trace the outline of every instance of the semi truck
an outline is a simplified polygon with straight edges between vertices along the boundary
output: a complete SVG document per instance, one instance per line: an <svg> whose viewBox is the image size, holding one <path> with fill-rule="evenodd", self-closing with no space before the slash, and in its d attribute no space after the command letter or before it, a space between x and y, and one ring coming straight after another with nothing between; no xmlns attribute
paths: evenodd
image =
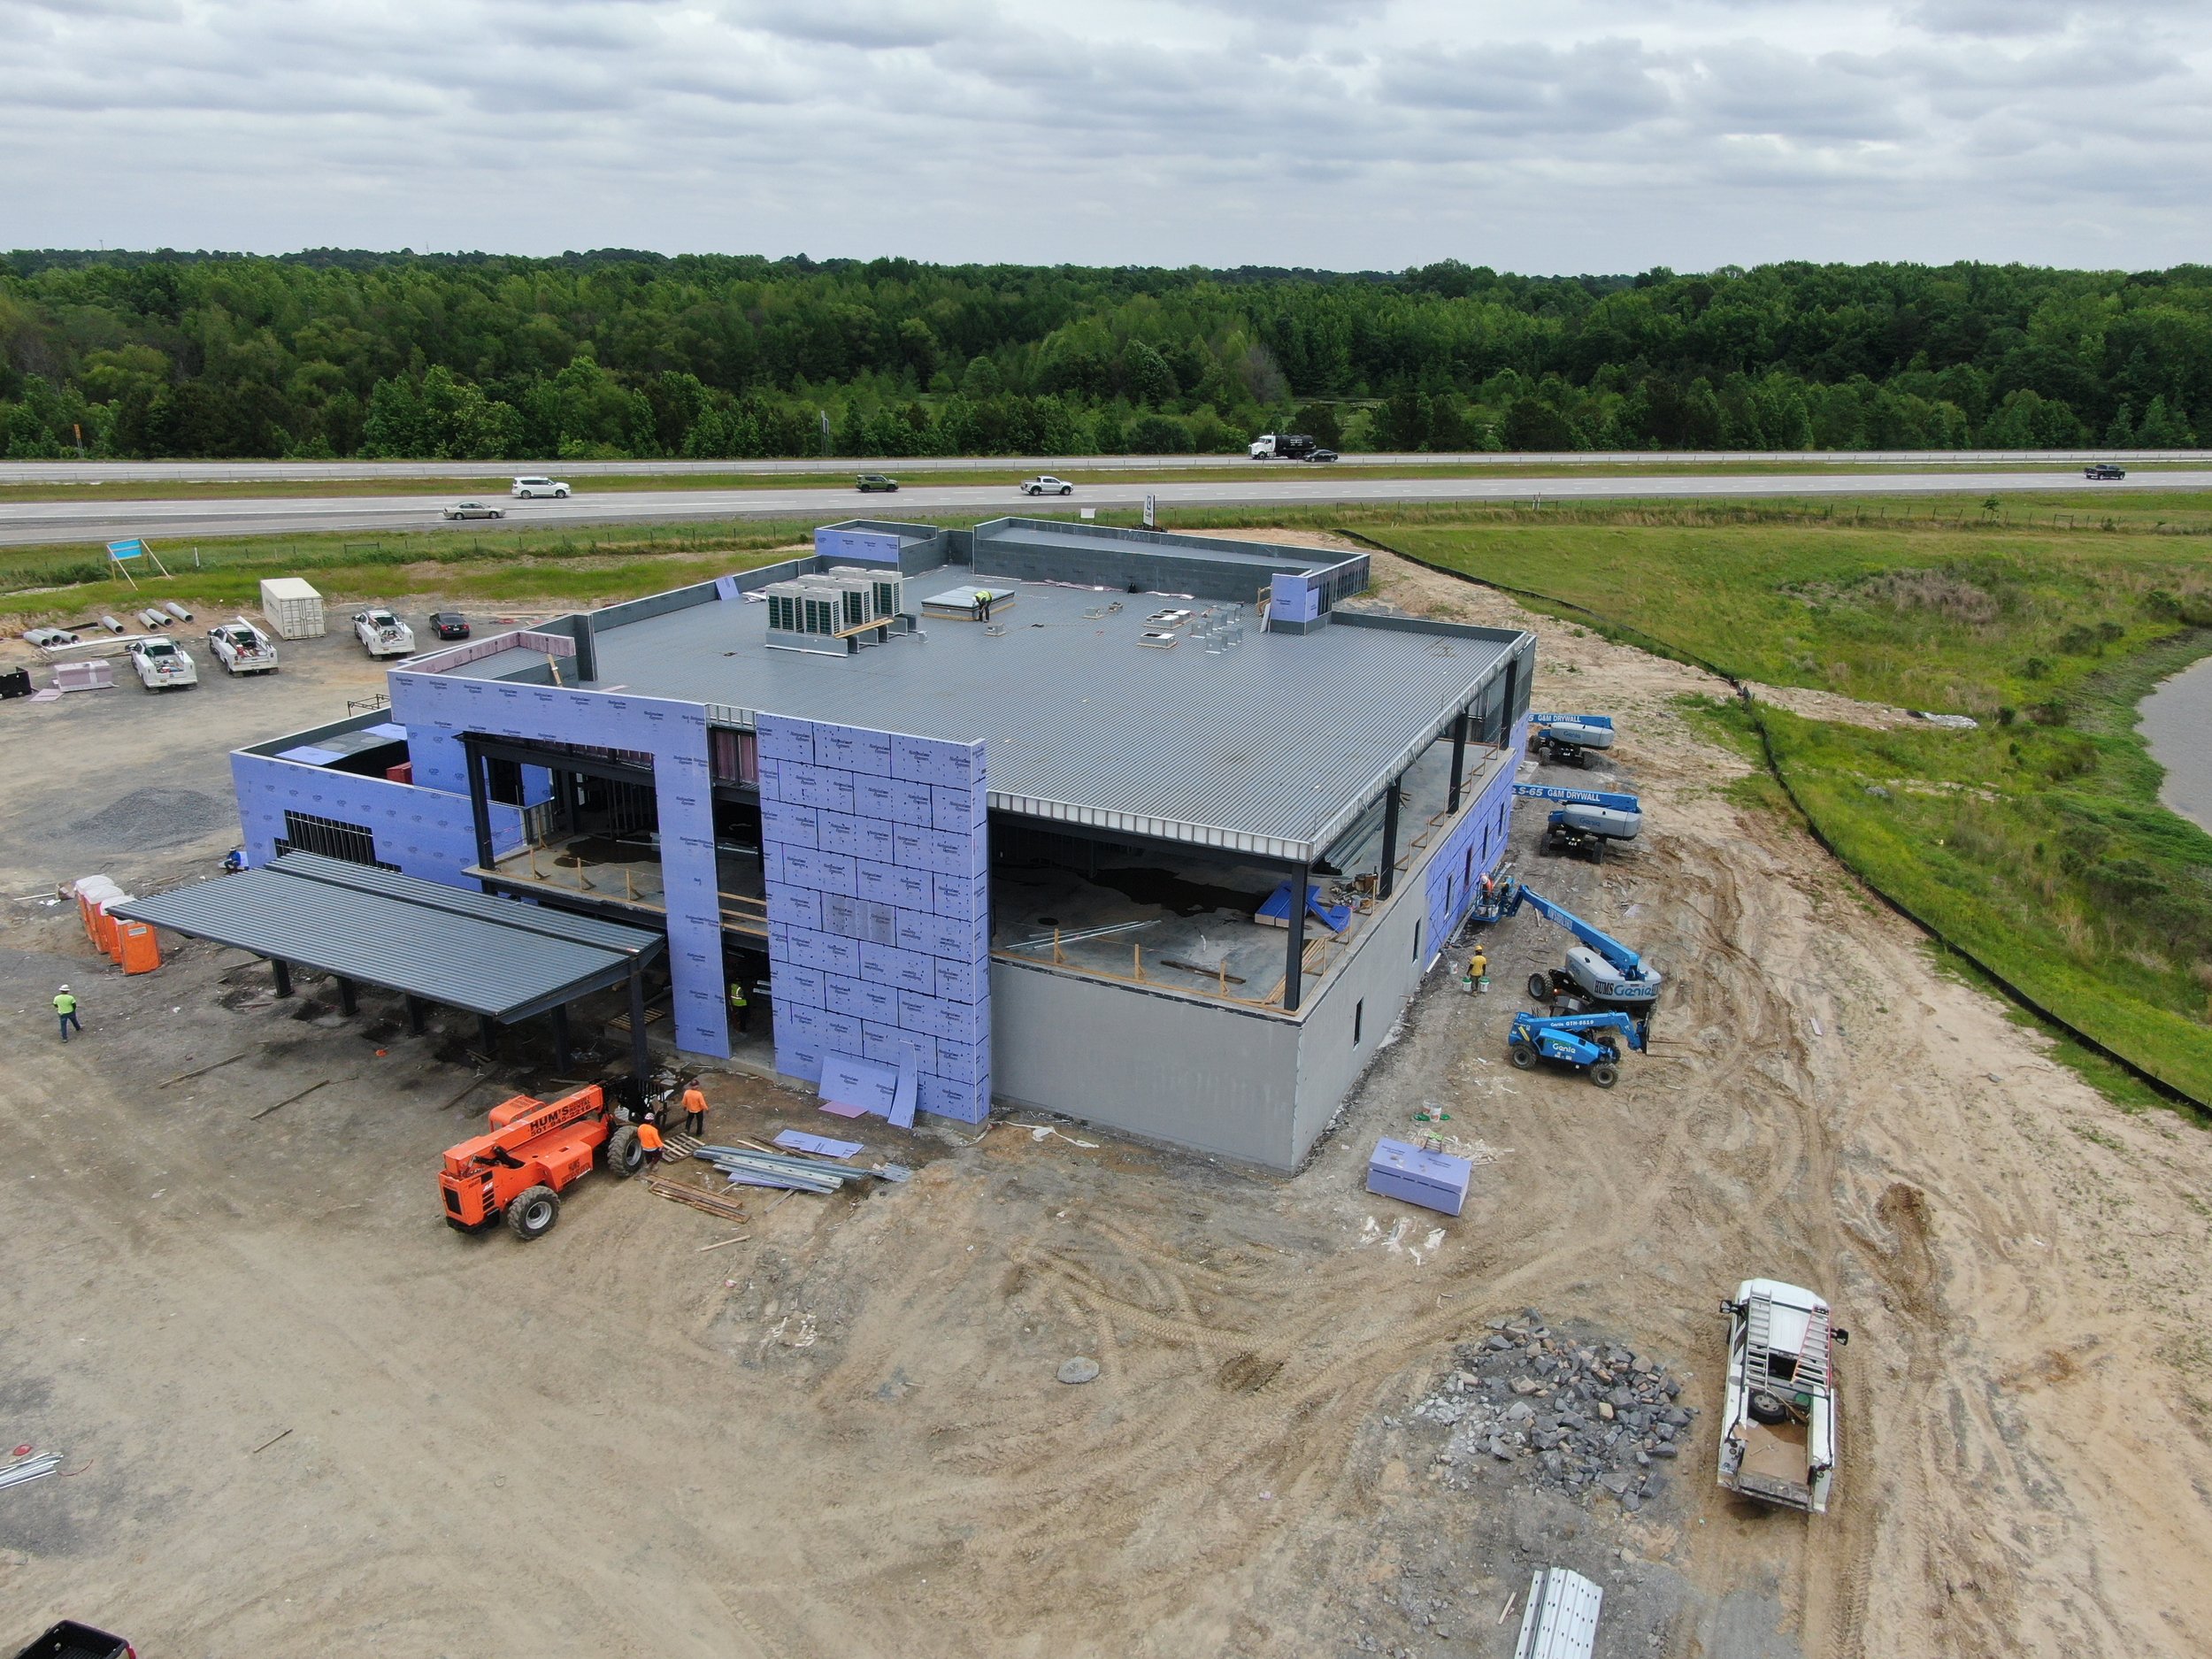
<svg viewBox="0 0 2212 1659"><path fill-rule="evenodd" d="M1293 434L1266 434L1255 440L1248 447L1249 458L1303 460L1310 458L1319 446L1311 435Z"/></svg>

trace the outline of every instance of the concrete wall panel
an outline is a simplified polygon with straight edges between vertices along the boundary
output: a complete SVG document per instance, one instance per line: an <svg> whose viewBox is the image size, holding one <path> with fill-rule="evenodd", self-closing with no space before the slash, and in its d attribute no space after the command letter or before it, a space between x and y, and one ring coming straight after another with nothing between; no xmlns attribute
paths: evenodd
<svg viewBox="0 0 2212 1659"><path fill-rule="evenodd" d="M1146 992L1105 981L1000 960L991 963L992 1001L998 1028L991 1048L995 1087L1002 1098L1121 1130L1283 1171L1294 1166L1297 1155L1288 1108L1297 1083L1298 1027L1289 1021Z"/></svg>

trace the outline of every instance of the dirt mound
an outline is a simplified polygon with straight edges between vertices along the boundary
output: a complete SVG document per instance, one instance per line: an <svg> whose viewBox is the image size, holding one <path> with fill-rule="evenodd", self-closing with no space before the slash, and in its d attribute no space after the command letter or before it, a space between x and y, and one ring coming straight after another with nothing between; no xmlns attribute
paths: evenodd
<svg viewBox="0 0 2212 1659"><path fill-rule="evenodd" d="M68 829L82 846L91 850L120 851L176 846L236 824L234 810L227 802L187 788L154 787L129 792L95 812L71 823Z"/></svg>

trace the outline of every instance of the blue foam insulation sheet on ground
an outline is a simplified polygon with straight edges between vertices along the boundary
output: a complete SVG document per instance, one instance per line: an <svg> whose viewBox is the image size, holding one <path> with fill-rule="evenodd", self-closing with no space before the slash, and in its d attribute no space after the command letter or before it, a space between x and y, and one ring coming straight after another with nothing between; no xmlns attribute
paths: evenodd
<svg viewBox="0 0 2212 1659"><path fill-rule="evenodd" d="M872 1114L888 1117L895 1102L901 1079L899 1071L895 1067L834 1052L824 1054L819 1089L822 1101L858 1107Z"/></svg>
<svg viewBox="0 0 2212 1659"><path fill-rule="evenodd" d="M1341 933L1348 925L1350 910L1348 905L1330 905L1322 902L1318 885L1309 885L1306 905L1310 914L1333 931ZM1264 902L1258 907L1257 916L1286 924L1288 919L1290 883L1286 882L1279 885Z"/></svg>
<svg viewBox="0 0 2212 1659"><path fill-rule="evenodd" d="M799 1131L787 1129L779 1133L773 1139L777 1146L838 1159L849 1158L863 1150L864 1144L829 1138Z"/></svg>
<svg viewBox="0 0 2212 1659"><path fill-rule="evenodd" d="M1369 1163L1365 1185L1367 1191L1399 1199L1455 1217L1461 1214L1471 1179L1472 1161L1438 1152L1431 1152L1387 1137L1379 1139Z"/></svg>

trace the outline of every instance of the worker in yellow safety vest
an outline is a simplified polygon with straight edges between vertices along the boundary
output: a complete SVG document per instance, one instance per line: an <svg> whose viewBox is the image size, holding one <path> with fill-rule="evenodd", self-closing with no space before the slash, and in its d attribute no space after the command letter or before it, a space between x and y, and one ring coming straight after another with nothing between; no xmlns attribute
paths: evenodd
<svg viewBox="0 0 2212 1659"><path fill-rule="evenodd" d="M54 1009L58 1018L61 1041L65 1043L68 1041L73 1025L81 1035L83 1028L77 1011L78 1002L67 984L59 987L57 994L52 1000Z"/></svg>
<svg viewBox="0 0 2212 1659"><path fill-rule="evenodd" d="M729 983L728 993L730 1008L739 1033L743 1035L748 1033L749 1018L749 1003L741 981L733 979Z"/></svg>

